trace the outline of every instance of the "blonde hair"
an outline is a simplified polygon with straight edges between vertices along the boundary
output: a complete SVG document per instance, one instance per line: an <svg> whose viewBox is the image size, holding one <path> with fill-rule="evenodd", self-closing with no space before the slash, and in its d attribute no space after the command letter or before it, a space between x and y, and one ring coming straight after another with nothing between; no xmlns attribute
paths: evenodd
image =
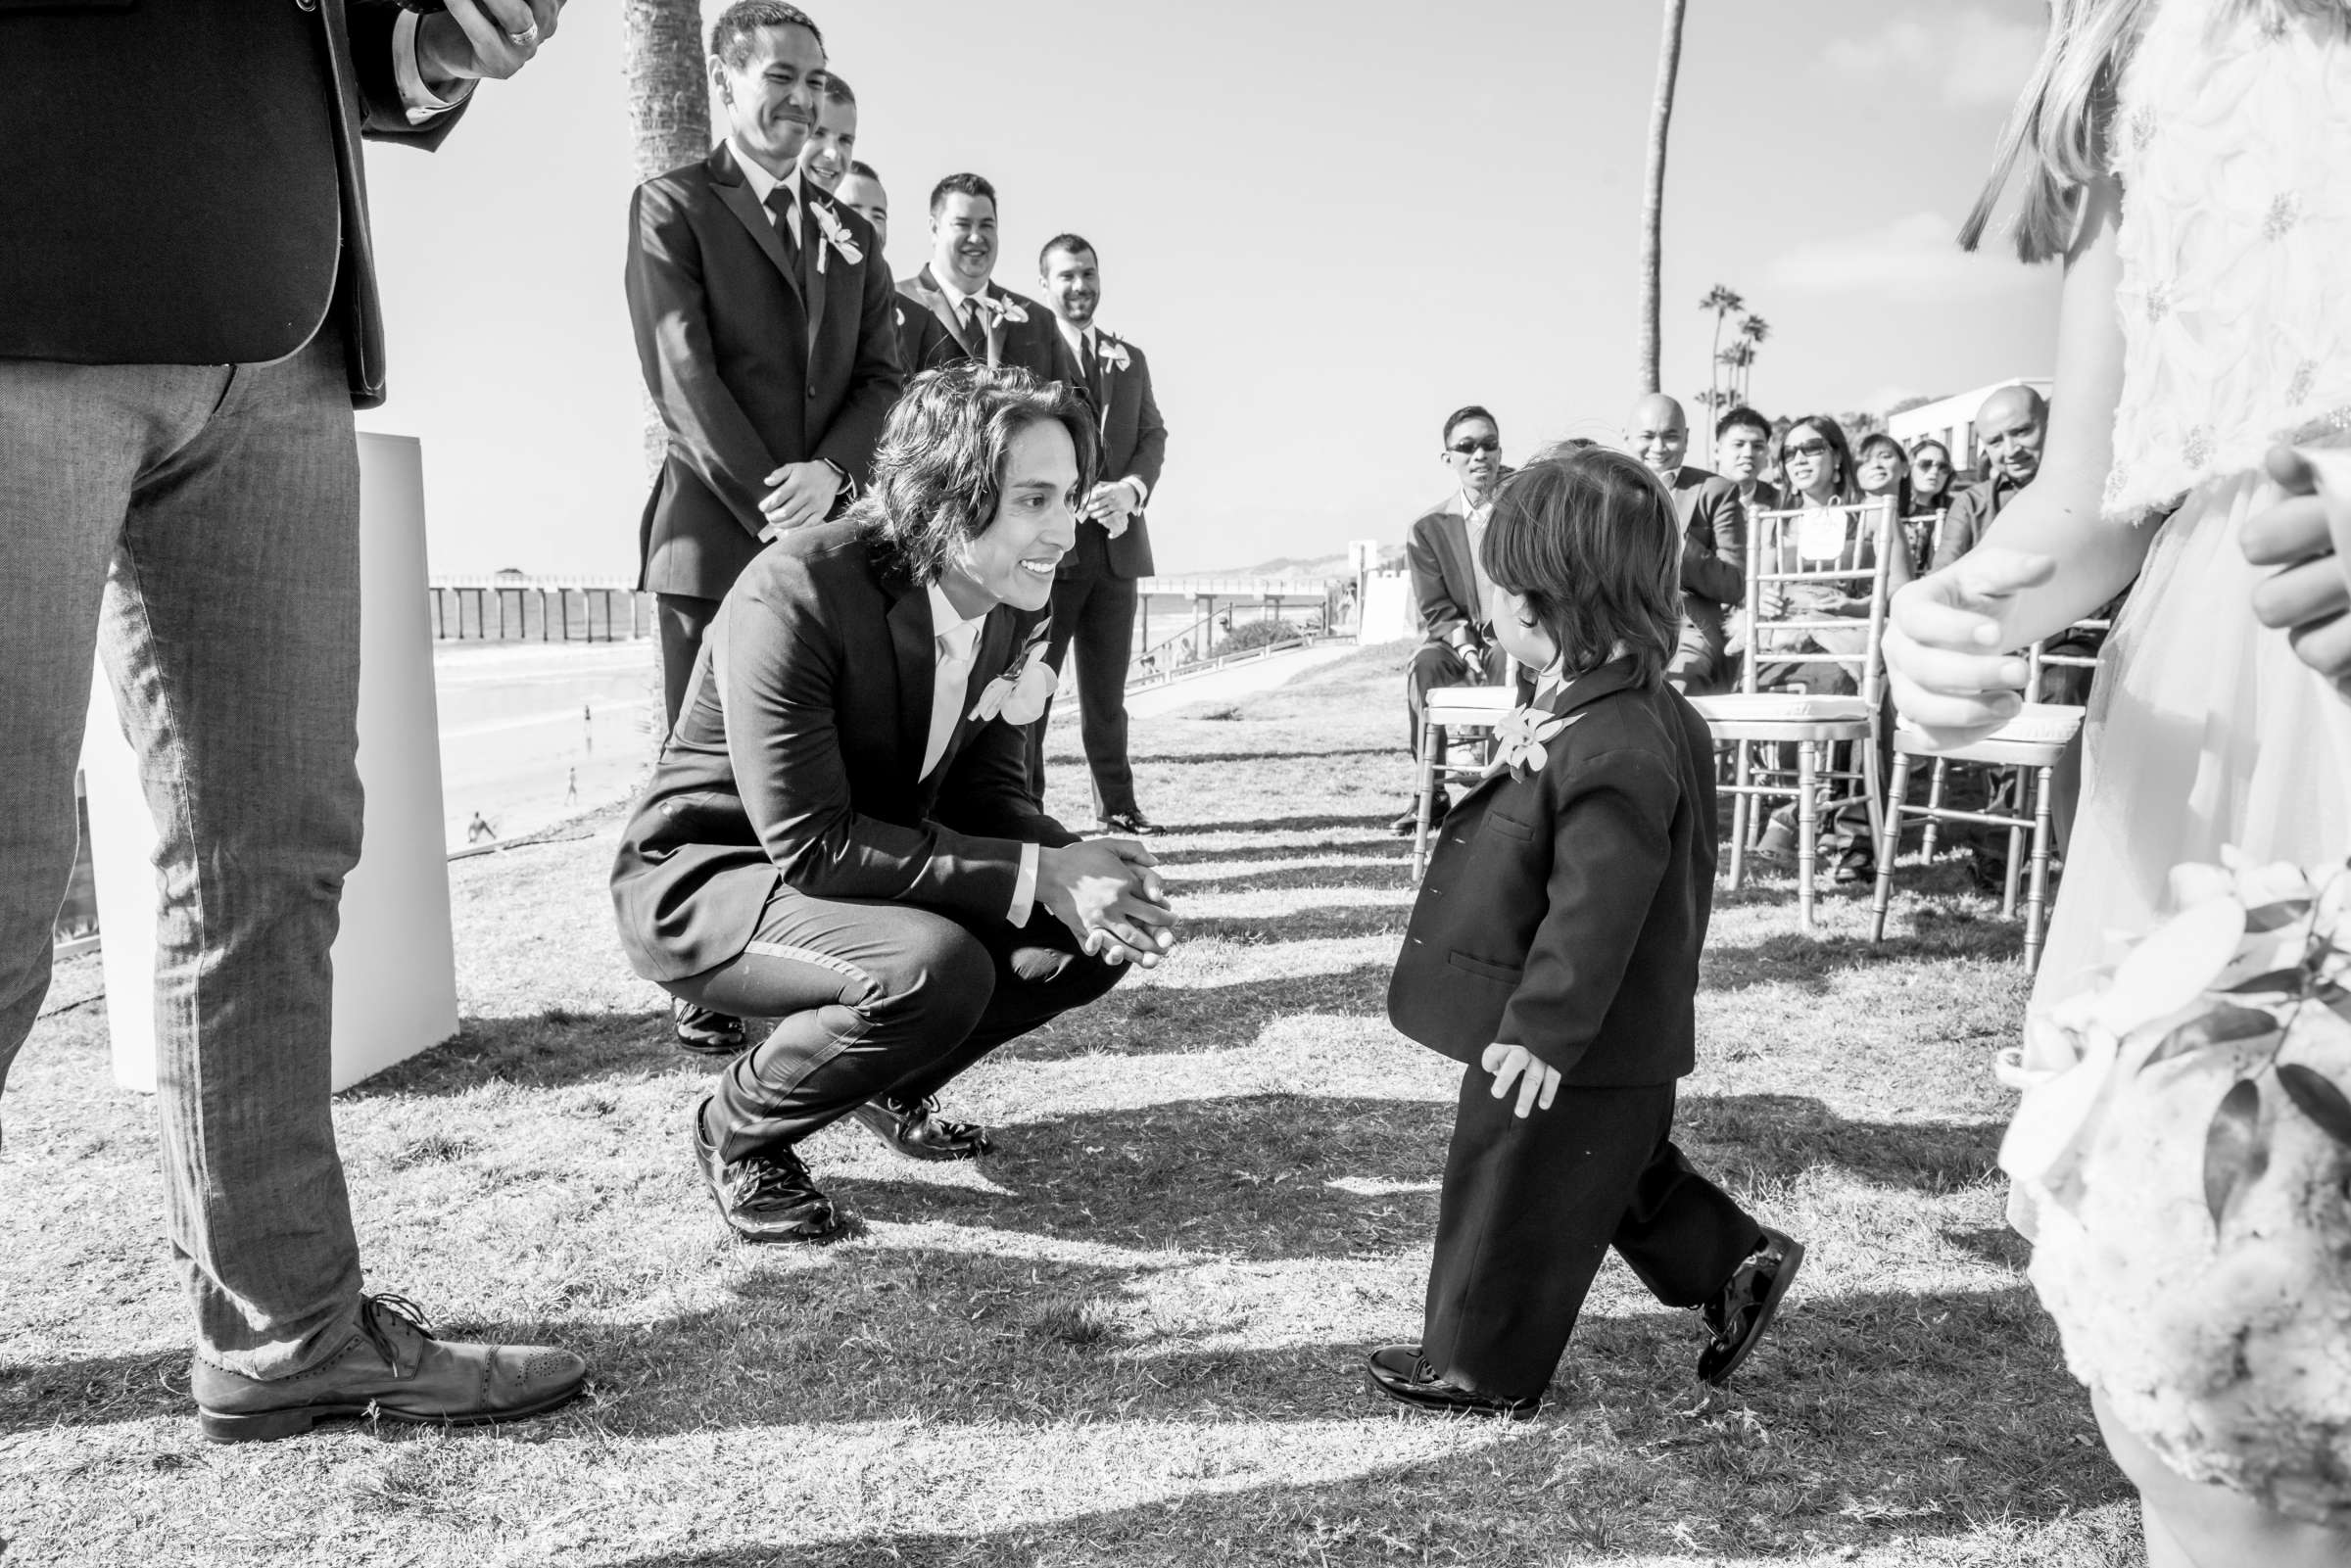
<svg viewBox="0 0 2351 1568"><path fill-rule="evenodd" d="M2022 174L2024 187L2015 231L2017 254L2029 263L2054 259L2068 251L2078 230L2082 188L2105 170L2108 132L2121 78L2157 0L2050 0L2049 37L2000 136L1990 178L1958 234L1962 249L1976 250L2003 192ZM2296 17L2327 20L2342 26L2341 0L2221 0L2211 6L2214 32L2250 15L2263 14L2284 23Z"/></svg>

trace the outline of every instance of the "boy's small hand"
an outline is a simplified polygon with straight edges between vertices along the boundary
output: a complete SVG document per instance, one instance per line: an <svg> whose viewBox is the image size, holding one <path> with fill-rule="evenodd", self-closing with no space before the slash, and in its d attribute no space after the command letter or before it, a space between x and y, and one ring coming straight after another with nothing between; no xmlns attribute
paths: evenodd
<svg viewBox="0 0 2351 1568"><path fill-rule="evenodd" d="M1537 1058L1523 1046L1490 1044L1482 1054L1481 1066L1496 1077L1491 1093L1496 1100L1507 1097L1514 1081L1519 1085L1515 1117L1524 1118L1536 1108L1548 1110L1552 1106L1561 1080L1559 1071Z"/></svg>

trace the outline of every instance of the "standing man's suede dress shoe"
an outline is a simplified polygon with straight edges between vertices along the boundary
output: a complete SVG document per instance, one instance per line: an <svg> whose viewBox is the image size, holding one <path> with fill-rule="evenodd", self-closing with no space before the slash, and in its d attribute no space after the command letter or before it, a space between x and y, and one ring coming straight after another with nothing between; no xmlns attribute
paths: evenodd
<svg viewBox="0 0 2351 1568"><path fill-rule="evenodd" d="M1441 1412L1522 1418L1532 1417L1540 1403L1540 1398L1508 1399L1466 1388L1441 1378L1422 1354L1419 1347L1399 1345L1376 1350L1368 1358L1367 1381L1372 1390L1408 1406Z"/></svg>
<svg viewBox="0 0 2351 1568"><path fill-rule="evenodd" d="M197 1360L190 1381L204 1437L221 1443L272 1440L306 1433L320 1421L368 1417L433 1425L471 1425L526 1418L553 1409L580 1394L588 1366L578 1354L552 1348L446 1342L437 1338L413 1304L397 1295L361 1295L358 1329L341 1349L321 1364L285 1379L256 1380Z"/></svg>

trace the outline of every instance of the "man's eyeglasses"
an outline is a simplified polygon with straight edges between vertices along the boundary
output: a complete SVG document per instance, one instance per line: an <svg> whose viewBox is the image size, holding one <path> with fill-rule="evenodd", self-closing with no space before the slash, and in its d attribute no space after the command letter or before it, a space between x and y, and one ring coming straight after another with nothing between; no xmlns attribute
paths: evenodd
<svg viewBox="0 0 2351 1568"><path fill-rule="evenodd" d="M1818 438L1788 444L1783 451L1783 458L1817 458L1828 454L1832 449L1826 441Z"/></svg>
<svg viewBox="0 0 2351 1568"><path fill-rule="evenodd" d="M1487 452L1499 452L1501 444L1498 438L1472 438L1451 444L1449 449L1452 452L1466 455Z"/></svg>

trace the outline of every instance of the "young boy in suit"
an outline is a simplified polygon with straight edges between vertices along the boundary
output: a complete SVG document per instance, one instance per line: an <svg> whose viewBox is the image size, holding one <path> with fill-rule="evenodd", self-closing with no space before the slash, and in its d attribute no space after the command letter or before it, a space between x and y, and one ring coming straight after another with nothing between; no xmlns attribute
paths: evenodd
<svg viewBox="0 0 2351 1568"><path fill-rule="evenodd" d="M1620 452L1593 449L1529 465L1502 491L1482 545L1499 641L1524 665L1545 672L1534 700L1498 733L1496 770L1447 817L1391 980L1389 1017L1405 1034L1466 1065L1446 1169L1421 1342L1372 1354L1370 1386L1401 1402L1425 1408L1525 1416L1539 1405L1605 1253L1612 1245L1659 1301L1702 1310L1708 1339L1698 1359L1701 1380L1722 1384L1754 1348L1799 1265L1802 1246L1755 1220L1691 1165L1669 1137L1677 1080L1694 1069L1694 1000L1715 869L1715 797L1707 728L1662 677L1679 641L1681 536L1671 499L1642 464Z"/></svg>

